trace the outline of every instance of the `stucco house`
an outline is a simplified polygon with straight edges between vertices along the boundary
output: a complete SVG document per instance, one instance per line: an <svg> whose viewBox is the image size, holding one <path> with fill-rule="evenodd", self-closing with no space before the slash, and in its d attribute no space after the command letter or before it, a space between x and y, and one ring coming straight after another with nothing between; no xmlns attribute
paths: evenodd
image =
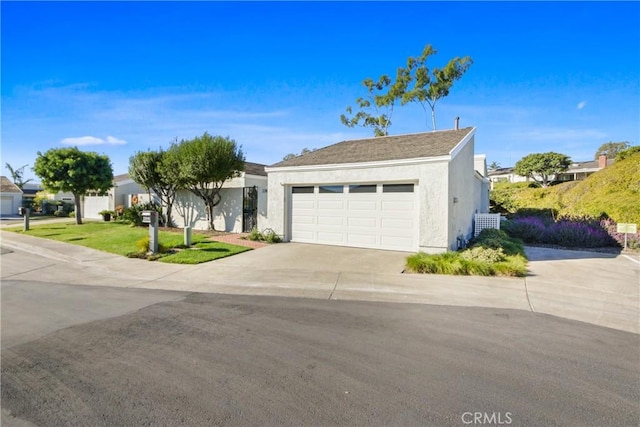
<svg viewBox="0 0 640 427"><path fill-rule="evenodd" d="M21 189L6 176L0 176L0 215L14 215L18 214L18 208L22 206L22 201L23 193Z"/></svg>
<svg viewBox="0 0 640 427"><path fill-rule="evenodd" d="M489 212L489 182L486 176L486 157L474 155L474 127L451 130L371 138L341 142L267 167L268 181L268 215L266 224L287 241L406 251L436 253L456 249L460 238L468 239L472 235L474 214Z"/></svg>
<svg viewBox="0 0 640 427"><path fill-rule="evenodd" d="M81 215L85 218L96 219L103 217L98 213L104 210L109 210L113 211L116 207L121 205L128 208L131 204L131 200L132 196L146 195L146 191L138 184L130 178L128 174L121 174L114 176L112 188L104 196L94 192L89 192L83 198L82 207L83 211Z"/></svg>
<svg viewBox="0 0 640 427"><path fill-rule="evenodd" d="M265 165L256 163L245 162L245 168L239 175L225 182L220 193L222 201L215 207L214 216L214 225L216 230L237 233L248 232L255 228L263 229L267 213L267 175L265 171ZM204 230L208 228L205 206L201 198L186 190L180 190L177 194L172 213L172 218L176 226L181 228L185 226Z"/></svg>

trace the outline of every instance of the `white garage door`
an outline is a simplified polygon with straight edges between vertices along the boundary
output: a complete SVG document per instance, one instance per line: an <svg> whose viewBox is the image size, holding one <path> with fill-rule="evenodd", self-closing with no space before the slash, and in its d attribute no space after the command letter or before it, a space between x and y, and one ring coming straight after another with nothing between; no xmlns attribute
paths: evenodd
<svg viewBox="0 0 640 427"><path fill-rule="evenodd" d="M14 212L13 205L13 197L11 196L1 196L0 199L0 213L4 215L11 215L16 213L18 212Z"/></svg>
<svg viewBox="0 0 640 427"><path fill-rule="evenodd" d="M292 206L291 211L292 241L298 242L408 251L417 251L418 218L417 187L413 184L355 184L353 185L330 185L296 186L292 187Z"/></svg>

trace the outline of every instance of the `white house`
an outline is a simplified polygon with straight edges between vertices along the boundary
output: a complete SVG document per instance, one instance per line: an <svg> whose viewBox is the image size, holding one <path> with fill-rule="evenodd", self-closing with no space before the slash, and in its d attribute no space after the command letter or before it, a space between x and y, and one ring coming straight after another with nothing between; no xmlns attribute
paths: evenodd
<svg viewBox="0 0 640 427"><path fill-rule="evenodd" d="M267 212L267 175L265 171L265 165L249 162L245 162L245 170L235 177L225 182L220 193L222 201L215 207L214 216L214 225L216 230L237 233L248 232L255 228L264 229ZM173 206L172 217L174 224L178 227L190 226L194 229L207 229L208 225L205 206L201 198L186 190L182 190L177 193L176 200Z"/></svg>
<svg viewBox="0 0 640 427"><path fill-rule="evenodd" d="M145 190L138 184L130 178L128 174L123 174L114 176L113 187L108 191L106 195L101 195L94 192L90 192L83 197L83 209L82 216L85 218L97 219L101 218L100 212L104 210L109 210L113 211L119 206L130 207L131 203L131 197L134 196L138 197L146 194Z"/></svg>
<svg viewBox="0 0 640 427"><path fill-rule="evenodd" d="M22 206L22 201L23 193L21 189L9 179L5 176L0 176L0 215L18 215L18 208Z"/></svg>
<svg viewBox="0 0 640 427"><path fill-rule="evenodd" d="M433 253L456 249L459 238L467 239L472 235L474 214L488 212L489 182L486 176L485 156L474 156L474 140L475 128L469 128L345 141L267 167L268 181L268 226L288 241L407 251L422 251Z"/></svg>

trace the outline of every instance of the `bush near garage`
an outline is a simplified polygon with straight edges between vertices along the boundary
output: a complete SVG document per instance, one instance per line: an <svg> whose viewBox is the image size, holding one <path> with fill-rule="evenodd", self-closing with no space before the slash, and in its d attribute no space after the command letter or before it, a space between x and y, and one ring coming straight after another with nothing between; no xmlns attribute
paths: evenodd
<svg viewBox="0 0 640 427"><path fill-rule="evenodd" d="M494 229L485 229L475 238L471 240L469 248L456 252L452 251L440 254L427 254L421 252L407 257L407 267L411 272L431 274L493 276L504 276L521 277L526 275L526 258L522 241L512 238L503 231Z"/></svg>

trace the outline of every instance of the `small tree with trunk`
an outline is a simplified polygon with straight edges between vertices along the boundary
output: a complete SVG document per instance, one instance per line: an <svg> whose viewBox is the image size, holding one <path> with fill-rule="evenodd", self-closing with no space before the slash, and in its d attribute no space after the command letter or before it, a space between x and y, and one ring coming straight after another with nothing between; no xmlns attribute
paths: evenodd
<svg viewBox="0 0 640 427"><path fill-rule="evenodd" d="M78 225L82 224L81 207L81 199L88 191L94 191L100 194L105 194L113 185L113 169L108 156L98 154L94 152L83 152L76 147L51 149L44 153L38 152L33 171L40 177L43 187L52 193L63 192L69 192L73 194L75 203L75 218Z"/></svg>
<svg viewBox="0 0 640 427"><path fill-rule="evenodd" d="M537 153L526 156L517 162L514 169L515 173L522 176L528 177L537 182L543 187L546 187L556 179L558 174L567 170L571 163L571 159L566 155L553 152Z"/></svg>
<svg viewBox="0 0 640 427"><path fill-rule="evenodd" d="M241 148L230 137L212 136L205 132L202 136L189 140L183 140L179 143L172 146L169 151L171 156L175 156L180 185L202 199L205 205L209 230L215 230L214 221L214 209L221 201L220 191L226 181L238 175L244 168L245 158Z"/></svg>
<svg viewBox="0 0 640 427"><path fill-rule="evenodd" d="M155 151L139 152L129 158L129 174L131 178L149 192L153 191L161 200L165 210L166 224L170 227L174 226L172 218L172 210L176 195L177 190L181 189L181 184L178 169L178 164L177 159L173 152L161 150Z"/></svg>

